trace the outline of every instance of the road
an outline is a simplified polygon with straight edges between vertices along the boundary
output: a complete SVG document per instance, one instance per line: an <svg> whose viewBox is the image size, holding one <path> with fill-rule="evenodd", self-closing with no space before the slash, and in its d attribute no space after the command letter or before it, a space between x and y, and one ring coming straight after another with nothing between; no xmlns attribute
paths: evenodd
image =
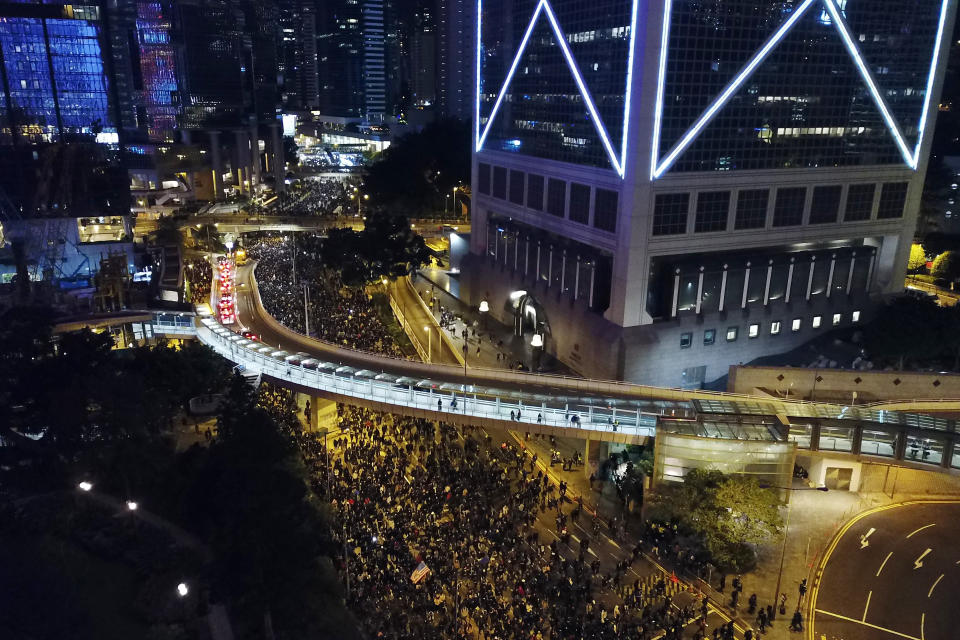
<svg viewBox="0 0 960 640"><path fill-rule="evenodd" d="M960 501L905 503L877 509L848 523L828 549L821 564L822 574L820 584L811 594L811 607L814 613L808 628L808 640L897 640L953 640L960 637L955 609L960 586L960 543L956 535L956 526L960 519Z"/></svg>
<svg viewBox="0 0 960 640"><path fill-rule="evenodd" d="M934 285L913 279L907 277L905 285L909 290L910 288L929 293L934 294L939 305L944 307L953 306L960 300L960 294L955 292L940 288Z"/></svg>

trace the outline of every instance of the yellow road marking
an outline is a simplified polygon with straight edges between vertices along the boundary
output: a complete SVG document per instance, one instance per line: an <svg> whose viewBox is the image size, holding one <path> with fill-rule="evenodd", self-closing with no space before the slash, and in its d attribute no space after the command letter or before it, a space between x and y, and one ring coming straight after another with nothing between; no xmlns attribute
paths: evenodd
<svg viewBox="0 0 960 640"><path fill-rule="evenodd" d="M933 523L926 525L917 529L905 537L908 539L910 538L917 533L923 530L931 527L936 526L936 523Z"/></svg>
<svg viewBox="0 0 960 640"><path fill-rule="evenodd" d="M876 574L876 577L880 577L879 576L883 569L886 563L892 555L893 553L892 551L887 554L887 555L881 565Z"/></svg>
<svg viewBox="0 0 960 640"><path fill-rule="evenodd" d="M868 594L868 596L865 607L862 619L864 623L866 619L869 606L872 595L872 589Z"/></svg>
<svg viewBox="0 0 960 640"><path fill-rule="evenodd" d="M882 627L851 618L838 614L824 610L816 609L816 612L825 615L837 618L846 621L874 629L911 640L924 640L922 637L922 625L921 628L921 636L920 638Z"/></svg>
<svg viewBox="0 0 960 640"><path fill-rule="evenodd" d="M945 574L941 574L936 580L933 584L928 592L928 598L930 598L935 588L942 579L943 578Z"/></svg>
<svg viewBox="0 0 960 640"><path fill-rule="evenodd" d="M923 612L921 618L921 640L924 640L924 636L925 616L925 612Z"/></svg>

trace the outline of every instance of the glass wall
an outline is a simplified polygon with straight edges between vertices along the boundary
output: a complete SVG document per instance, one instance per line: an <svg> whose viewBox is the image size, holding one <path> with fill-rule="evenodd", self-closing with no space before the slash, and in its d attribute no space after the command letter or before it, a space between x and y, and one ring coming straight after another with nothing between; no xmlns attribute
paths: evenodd
<svg viewBox="0 0 960 640"><path fill-rule="evenodd" d="M853 450L854 427L828 426L822 426L819 441L818 449L824 451L842 451L849 452Z"/></svg>
<svg viewBox="0 0 960 640"><path fill-rule="evenodd" d="M886 431L877 431L864 429L862 433L861 453L871 455L886 457L895 457L898 439L898 434Z"/></svg>

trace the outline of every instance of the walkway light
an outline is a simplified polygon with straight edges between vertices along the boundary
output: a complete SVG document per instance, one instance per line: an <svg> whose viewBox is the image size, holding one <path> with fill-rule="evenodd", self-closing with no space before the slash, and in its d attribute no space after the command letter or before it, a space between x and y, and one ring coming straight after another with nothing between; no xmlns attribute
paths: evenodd
<svg viewBox="0 0 960 640"><path fill-rule="evenodd" d="M78 484L78 488L84 492L88 492L92 490L93 486L90 482L84 481L83 481Z"/></svg>
<svg viewBox="0 0 960 640"><path fill-rule="evenodd" d="M541 334L537 333L532 336L531 342L531 346L535 348L539 348L543 346L543 340Z"/></svg>
<svg viewBox="0 0 960 640"><path fill-rule="evenodd" d="M128 501L127 500L126 505L129 511L136 511L138 508L138 503L134 501Z"/></svg>
<svg viewBox="0 0 960 640"><path fill-rule="evenodd" d="M177 585L177 592L180 597L185 597L189 592L188 586L182 582Z"/></svg>
<svg viewBox="0 0 960 640"><path fill-rule="evenodd" d="M482 300L479 305L479 310L481 313L485 313L489 311L489 306L487 301L486 300Z"/></svg>

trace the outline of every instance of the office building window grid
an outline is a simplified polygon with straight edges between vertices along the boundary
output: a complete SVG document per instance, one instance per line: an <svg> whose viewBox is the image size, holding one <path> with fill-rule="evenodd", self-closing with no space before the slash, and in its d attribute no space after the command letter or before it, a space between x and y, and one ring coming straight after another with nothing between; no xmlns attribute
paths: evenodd
<svg viewBox="0 0 960 640"><path fill-rule="evenodd" d="M558 179L550 178L548 182L547 207L547 213L559 217L564 218L566 201L566 182Z"/></svg>
<svg viewBox="0 0 960 640"><path fill-rule="evenodd" d="M579 164L610 168L610 160L545 14L541 13L484 143L484 148L508 151ZM588 4L578 0L552 0L550 4L614 148L618 148L622 130L630 35L631 2L622 0L597 0ZM537 4L537 0L488 0L482 4L480 126L484 129Z"/></svg>
<svg viewBox="0 0 960 640"><path fill-rule="evenodd" d="M836 29L818 4L808 10L695 140L673 163L671 172L689 171L900 164L905 162ZM660 154L665 156L729 82L802 2L762 2L759 7L753 0L729 0L722 11L706 10L700 2L673 1L664 95L683 98L664 102ZM910 144L915 141L941 5L937 0L923 0L909 8L893 0L879 0L879 4L847 3L843 10L853 35Z"/></svg>
<svg viewBox="0 0 960 640"><path fill-rule="evenodd" d="M763 228L765 226L767 210L769 201L769 189L756 189L754 190L742 190L737 193L737 200L735 222L734 226L736 230L753 229Z"/></svg>
<svg viewBox="0 0 960 640"><path fill-rule="evenodd" d="M697 196L695 227L695 232L701 232L722 231L726 229L729 210L730 191L710 191L708 192L699 192Z"/></svg>
<svg viewBox="0 0 960 640"><path fill-rule="evenodd" d="M524 201L524 172L511 169L510 174L509 198L511 203L522 205Z"/></svg>
<svg viewBox="0 0 960 640"><path fill-rule="evenodd" d="M574 182L570 182L570 191L569 217L572 221L584 224L589 224L590 190L590 186Z"/></svg>
<svg viewBox="0 0 960 640"><path fill-rule="evenodd" d="M615 232L618 212L618 192L612 190L597 188L594 192L594 227L604 231Z"/></svg>
<svg viewBox="0 0 960 640"><path fill-rule="evenodd" d="M776 198L774 207L773 226L776 227L800 225L802 222L807 188L803 187L790 187L777 189Z"/></svg>
<svg viewBox="0 0 960 640"><path fill-rule="evenodd" d="M899 182L895 183L885 183L882 185L878 207L877 219L883 219L898 218L902 217L906 200L908 187L908 183L904 182Z"/></svg>
<svg viewBox="0 0 960 640"><path fill-rule="evenodd" d="M654 209L652 234L655 236L681 234L686 232L690 193L675 193L671 194L656 194Z"/></svg>
<svg viewBox="0 0 960 640"><path fill-rule="evenodd" d="M814 187L809 220L809 224L820 224L833 223L837 222L838 215L842 190L842 185L826 185Z"/></svg>
<svg viewBox="0 0 960 640"><path fill-rule="evenodd" d="M543 211L544 185L544 176L533 174L528 174L527 203L527 207L539 211Z"/></svg>
<svg viewBox="0 0 960 640"><path fill-rule="evenodd" d="M876 189L876 184L861 184L849 185L848 190L844 218L845 221L862 221L871 219L874 198Z"/></svg>

